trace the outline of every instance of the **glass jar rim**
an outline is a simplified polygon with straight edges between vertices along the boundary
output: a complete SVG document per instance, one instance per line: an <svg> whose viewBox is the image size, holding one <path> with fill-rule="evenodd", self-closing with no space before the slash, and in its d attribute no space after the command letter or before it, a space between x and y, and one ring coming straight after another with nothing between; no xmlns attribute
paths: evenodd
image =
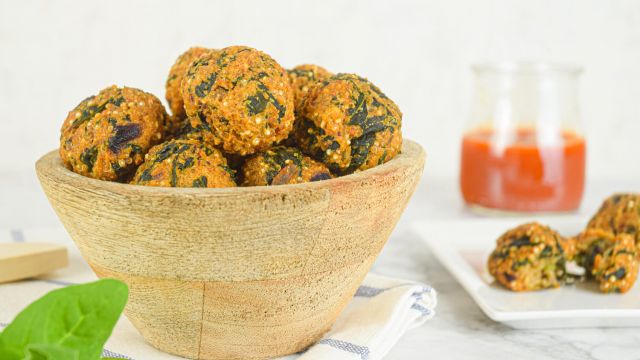
<svg viewBox="0 0 640 360"><path fill-rule="evenodd" d="M575 64L565 63L542 62L534 61L502 61L498 62L486 62L476 63L471 66L472 70L477 73L495 72L502 73L536 74L563 73L573 75L580 75L583 71L583 67Z"/></svg>

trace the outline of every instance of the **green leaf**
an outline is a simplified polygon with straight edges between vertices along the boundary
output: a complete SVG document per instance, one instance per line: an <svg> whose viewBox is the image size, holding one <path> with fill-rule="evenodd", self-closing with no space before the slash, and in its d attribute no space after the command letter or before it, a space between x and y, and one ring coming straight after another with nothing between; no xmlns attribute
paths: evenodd
<svg viewBox="0 0 640 360"><path fill-rule="evenodd" d="M60 346L61 345L33 344L27 346L27 354L24 360L79 360L78 351Z"/></svg>
<svg viewBox="0 0 640 360"><path fill-rule="evenodd" d="M30 305L17 315L13 322L0 334L0 359L7 360L21 360L28 356L38 356L37 351L57 351L61 348L77 351L79 359L88 360L100 359L101 352L127 302L128 294L128 288L124 283L111 279L104 279L92 283L70 286L50 292ZM36 343L36 355L29 355L28 349L34 349Z"/></svg>

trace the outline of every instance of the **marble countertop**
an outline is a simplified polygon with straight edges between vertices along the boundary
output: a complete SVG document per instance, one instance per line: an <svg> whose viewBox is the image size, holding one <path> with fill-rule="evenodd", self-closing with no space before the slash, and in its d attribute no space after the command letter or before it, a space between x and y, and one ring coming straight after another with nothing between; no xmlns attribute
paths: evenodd
<svg viewBox="0 0 640 360"><path fill-rule="evenodd" d="M606 328L545 330L515 330L490 320L484 314L456 281L438 262L421 239L410 229L414 221L448 220L462 225L466 219L479 217L465 208L459 195L455 179L433 179L426 177L419 186L411 202L372 270L376 273L424 282L433 286L440 293L436 317L420 327L407 332L386 358L390 360L401 359L433 358L458 359L500 358L535 359L640 359L640 333L638 329ZM33 173L0 173L0 228L52 227L60 224L43 195ZM563 216L585 219L596 209L603 198L615 191L639 190L640 181L609 181L603 179L587 183L586 195L581 210L577 213Z"/></svg>

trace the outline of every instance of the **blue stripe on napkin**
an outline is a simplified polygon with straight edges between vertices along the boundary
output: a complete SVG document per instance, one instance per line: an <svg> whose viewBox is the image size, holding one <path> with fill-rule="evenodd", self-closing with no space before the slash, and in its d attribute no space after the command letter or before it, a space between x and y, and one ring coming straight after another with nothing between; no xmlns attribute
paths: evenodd
<svg viewBox="0 0 640 360"><path fill-rule="evenodd" d="M100 356L104 357L111 358L123 359L134 360L134 359L128 356L111 351L107 349L103 349L102 355Z"/></svg>
<svg viewBox="0 0 640 360"><path fill-rule="evenodd" d="M415 303L411 305L411 309L417 310L418 311L424 316L430 315L431 314L431 310L422 305L418 303Z"/></svg>
<svg viewBox="0 0 640 360"><path fill-rule="evenodd" d="M360 356L362 360L367 360L369 356L370 351L368 347L364 346L357 345L352 343L340 340L327 338L319 340L318 344L324 344L340 350L350 352L356 354Z"/></svg>
<svg viewBox="0 0 640 360"><path fill-rule="evenodd" d="M359 297L365 297L369 298L374 297L387 290L389 289L384 288L379 288L363 285L357 289L357 290L354 296Z"/></svg>

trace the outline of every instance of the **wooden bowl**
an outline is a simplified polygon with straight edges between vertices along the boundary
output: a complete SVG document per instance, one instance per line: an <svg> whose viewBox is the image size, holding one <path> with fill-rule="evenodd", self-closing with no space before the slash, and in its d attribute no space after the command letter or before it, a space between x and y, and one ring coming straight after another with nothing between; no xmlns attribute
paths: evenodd
<svg viewBox="0 0 640 360"><path fill-rule="evenodd" d="M130 295L125 313L146 340L155 347L166 352L196 359L243 358L269 358L301 351L317 341L331 326L353 295L388 238L416 187L423 170L425 155L419 144L405 140L402 153L386 164L355 174L325 181L284 186L211 189L146 187L96 180L76 174L64 167L56 150L37 160L36 170L42 186L51 204L85 259L98 276L120 279L129 285Z"/></svg>

